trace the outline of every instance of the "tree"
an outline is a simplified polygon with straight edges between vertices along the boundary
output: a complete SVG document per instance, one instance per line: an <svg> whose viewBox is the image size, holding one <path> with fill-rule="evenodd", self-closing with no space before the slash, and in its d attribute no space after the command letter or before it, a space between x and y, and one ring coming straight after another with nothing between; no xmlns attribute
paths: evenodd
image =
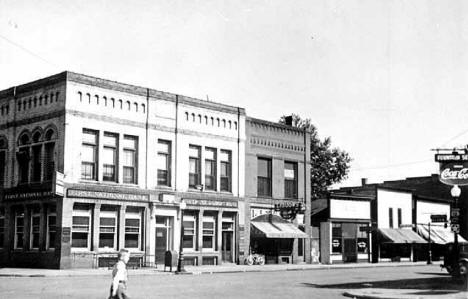
<svg viewBox="0 0 468 299"><path fill-rule="evenodd" d="M318 135L317 128L314 126L309 118L304 119L296 114L292 114L292 126L295 127L308 130L311 136L310 148L311 170L311 191L312 199L315 199L325 195L328 188L332 185L340 182L347 177L350 166L351 158L347 152L336 147L331 147L331 138L327 137L321 140ZM285 124L287 116L282 116L279 121L280 123Z"/></svg>

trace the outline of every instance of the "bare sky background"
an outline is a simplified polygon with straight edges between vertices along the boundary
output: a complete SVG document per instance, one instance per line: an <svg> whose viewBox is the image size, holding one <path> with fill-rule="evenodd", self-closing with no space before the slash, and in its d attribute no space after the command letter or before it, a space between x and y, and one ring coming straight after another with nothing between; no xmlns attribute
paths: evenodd
<svg viewBox="0 0 468 299"><path fill-rule="evenodd" d="M361 177L368 177L370 182L426 175L438 171L430 148L462 146L468 144L468 100L468 1L390 1L386 0L338 1L135 1L47 1L0 0L0 90L67 70L195 97L245 107L248 115L274 121L284 114L295 113L311 118L322 136L331 136L334 145L347 150L354 159L349 178L343 185L359 185Z"/></svg>

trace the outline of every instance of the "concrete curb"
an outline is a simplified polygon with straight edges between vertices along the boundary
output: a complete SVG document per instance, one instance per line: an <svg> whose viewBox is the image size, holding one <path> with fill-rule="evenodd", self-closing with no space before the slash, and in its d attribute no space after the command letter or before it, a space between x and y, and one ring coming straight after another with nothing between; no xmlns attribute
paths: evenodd
<svg viewBox="0 0 468 299"><path fill-rule="evenodd" d="M372 295L368 295L356 293L348 292L347 291L343 293L343 296L359 299L406 299L408 298L398 297L389 297Z"/></svg>
<svg viewBox="0 0 468 299"><path fill-rule="evenodd" d="M222 274L245 273L250 272L254 273L263 272L299 271L327 270L344 269L374 268L397 267L417 267L428 266L425 264L400 264L390 263L388 264L356 264L351 266L333 265L319 265L310 267L279 268L266 266L261 268L251 268L243 267L235 270L235 266L229 269L211 269L207 270L201 269L200 270L192 269L183 274L172 272L166 272L155 270L154 271L148 270L143 270L142 272L138 272L138 270L128 270L132 276L166 275L203 275ZM102 272L104 271L94 272L91 270L88 272L77 272L67 271L67 273L62 273L58 272L56 273L27 274L17 273L0 273L0 277L68 277L91 276L103 276L110 275L110 271Z"/></svg>

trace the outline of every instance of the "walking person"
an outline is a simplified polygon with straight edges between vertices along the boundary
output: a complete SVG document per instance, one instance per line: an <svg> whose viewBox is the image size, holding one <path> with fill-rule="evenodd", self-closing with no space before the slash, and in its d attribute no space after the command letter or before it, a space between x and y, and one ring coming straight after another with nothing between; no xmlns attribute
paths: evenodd
<svg viewBox="0 0 468 299"><path fill-rule="evenodd" d="M125 249L121 249L118 254L118 262L114 266L112 272L112 276L113 278L110 293L109 299L128 299L127 290L127 279L128 281L126 265L129 261L130 255L129 251Z"/></svg>

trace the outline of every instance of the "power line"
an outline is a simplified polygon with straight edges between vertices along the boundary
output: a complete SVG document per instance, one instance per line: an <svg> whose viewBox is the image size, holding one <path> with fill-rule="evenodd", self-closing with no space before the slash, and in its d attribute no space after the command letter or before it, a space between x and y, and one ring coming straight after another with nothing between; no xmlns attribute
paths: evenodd
<svg viewBox="0 0 468 299"><path fill-rule="evenodd" d="M58 66L30 50L23 46L13 41L2 35L0 35L0 39L1 38L13 45L17 47L31 55L36 58L54 67L58 68Z"/></svg>

